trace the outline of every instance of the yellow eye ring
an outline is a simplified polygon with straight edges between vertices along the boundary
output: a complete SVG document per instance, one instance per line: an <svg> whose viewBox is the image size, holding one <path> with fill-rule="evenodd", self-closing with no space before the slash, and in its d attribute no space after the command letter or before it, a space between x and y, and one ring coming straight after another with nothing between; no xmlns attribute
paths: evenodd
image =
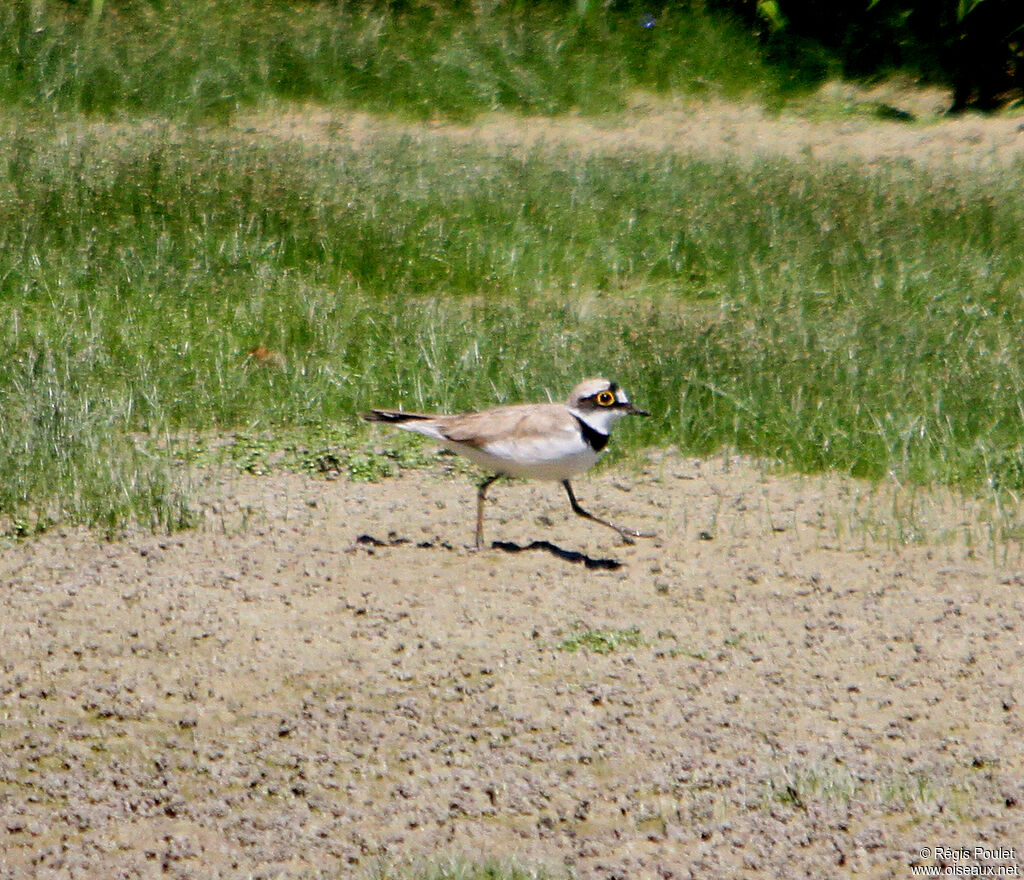
<svg viewBox="0 0 1024 880"><path fill-rule="evenodd" d="M596 398L598 404L602 406L610 406L614 404L616 400L615 395L611 392L606 390L606 391L599 392Z"/></svg>

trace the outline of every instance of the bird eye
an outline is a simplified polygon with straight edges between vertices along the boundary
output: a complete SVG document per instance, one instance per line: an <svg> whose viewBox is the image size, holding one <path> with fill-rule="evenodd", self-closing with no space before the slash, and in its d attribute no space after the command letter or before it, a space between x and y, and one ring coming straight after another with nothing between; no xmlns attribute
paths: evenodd
<svg viewBox="0 0 1024 880"><path fill-rule="evenodd" d="M604 406L612 406L615 402L615 395L609 391L603 391L598 393L596 399L599 405Z"/></svg>

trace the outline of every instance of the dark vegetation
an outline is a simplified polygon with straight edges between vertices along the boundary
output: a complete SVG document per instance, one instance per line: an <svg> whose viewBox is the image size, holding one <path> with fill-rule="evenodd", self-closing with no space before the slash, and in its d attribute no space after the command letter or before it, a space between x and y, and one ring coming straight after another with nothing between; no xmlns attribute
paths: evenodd
<svg viewBox="0 0 1024 880"><path fill-rule="evenodd" d="M1019 100L1024 86L1024 3L1019 0L832 0L826 3L816 0L708 0L713 9L733 11L762 35L768 55L778 63L790 64L811 77L824 74L830 58L837 60L844 77L867 77L902 69L954 88L954 100L950 110L955 113L971 107L989 111L1010 100Z"/></svg>

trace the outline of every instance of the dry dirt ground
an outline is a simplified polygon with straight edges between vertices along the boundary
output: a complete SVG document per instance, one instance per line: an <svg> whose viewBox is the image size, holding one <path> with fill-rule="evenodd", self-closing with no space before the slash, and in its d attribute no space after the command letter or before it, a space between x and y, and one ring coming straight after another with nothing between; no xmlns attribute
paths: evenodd
<svg viewBox="0 0 1024 880"><path fill-rule="evenodd" d="M133 533L112 542L76 529L0 546L0 878L361 878L378 865L462 855L472 859L504 856L578 878L909 877L916 864L1024 869L1024 561L1019 544L991 540L992 511L945 494L872 487L833 477L778 476L742 459L695 460L658 452L640 472L620 467L582 478L575 485L583 505L627 524L657 530L659 538L626 545L613 533L572 516L557 485L496 484L488 510L489 539L534 549L470 551L474 493L465 476L418 469L374 485L295 476L207 475L200 527L169 537ZM973 153L980 163L999 155L1009 130L1001 118ZM323 123L304 115L306 134Z"/></svg>
<svg viewBox="0 0 1024 880"><path fill-rule="evenodd" d="M536 549L469 551L475 494L466 477L419 469L377 484L226 474L206 487L203 526L168 538L138 533L110 543L78 530L5 546L1 563L2 716L0 727L0 877L362 877L377 864L440 856L505 856L581 877L907 877L925 847L1018 846L1015 856L980 859L1024 868L1023 563L1020 548L986 542L986 511L948 497L866 486L838 478L770 476L746 460L694 460L657 452L642 472L608 471L577 481L584 505L660 536L627 546L613 533L571 515L557 485L513 483L492 488L488 539Z"/></svg>

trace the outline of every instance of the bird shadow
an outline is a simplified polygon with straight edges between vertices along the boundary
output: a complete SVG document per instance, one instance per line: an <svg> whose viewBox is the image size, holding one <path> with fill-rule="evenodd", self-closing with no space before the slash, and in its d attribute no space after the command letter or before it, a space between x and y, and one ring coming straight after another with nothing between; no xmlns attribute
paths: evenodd
<svg viewBox="0 0 1024 880"><path fill-rule="evenodd" d="M610 558L594 558L580 552L562 548L546 540L534 540L530 544L523 546L513 542L501 541L492 542L491 548L511 553L518 553L531 550L543 550L562 560L574 563L582 563L587 569L610 570L616 570L622 567L623 563L618 560Z"/></svg>
<svg viewBox="0 0 1024 880"><path fill-rule="evenodd" d="M517 553L533 550L544 550L560 560L584 565L587 569L615 571L624 565L621 561L610 558L594 558L580 552L562 548L546 540L535 540L527 545L520 545L513 542L501 541L492 542L491 548L509 553ZM412 541L391 532L385 541L368 534L358 535L352 548L363 546L372 554L375 548L407 546L414 545ZM439 548L447 550L454 550L453 546L445 541L422 541L415 544L418 549L426 549Z"/></svg>

